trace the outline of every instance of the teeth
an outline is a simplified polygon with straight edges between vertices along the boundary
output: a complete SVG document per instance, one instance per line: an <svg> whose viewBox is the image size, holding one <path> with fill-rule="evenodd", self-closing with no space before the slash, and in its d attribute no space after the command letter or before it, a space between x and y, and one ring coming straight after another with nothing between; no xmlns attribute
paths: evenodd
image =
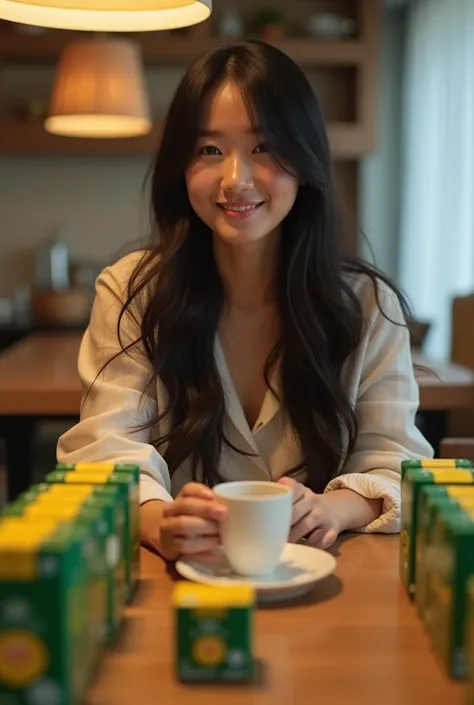
<svg viewBox="0 0 474 705"><path fill-rule="evenodd" d="M224 204L223 206L225 210L239 212L252 210L258 207L259 204L244 205L240 206L226 205Z"/></svg>

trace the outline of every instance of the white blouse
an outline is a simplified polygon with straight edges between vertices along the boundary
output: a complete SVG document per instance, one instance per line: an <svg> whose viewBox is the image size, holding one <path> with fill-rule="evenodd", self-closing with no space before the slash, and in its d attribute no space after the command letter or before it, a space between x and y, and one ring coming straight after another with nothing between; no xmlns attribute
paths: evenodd
<svg viewBox="0 0 474 705"><path fill-rule="evenodd" d="M120 355L97 376L105 362L120 350L116 330L117 322L130 274L141 255L134 252L101 273L96 284L96 296L89 325L81 344L78 367L83 387L83 401L80 422L59 439L57 453L59 462L109 462L138 464L141 469L140 499L142 503L152 499L171 501L191 478L191 464L187 460L170 476L166 463L150 442L165 432L166 428L142 430L138 428L154 418L158 409L166 409L167 393L160 379L149 388L150 365L142 349ZM383 316L377 305L373 285L364 277L355 277L352 284L362 303L366 324L360 345L345 363L342 373L344 387L357 415L358 435L355 447L338 476L327 485L326 491L348 488L367 498L383 498L383 514L361 531L391 533L400 530L400 462L407 458L432 457L432 449L414 424L419 398L412 365L408 330L390 321L404 322L396 296L387 287L381 286L379 297L383 310L391 321ZM215 356L226 399L225 433L233 445L252 454L244 457L223 444L219 472L225 479L277 480L302 460L299 444L286 413L268 389L255 427L249 427L231 379L220 343L216 337ZM121 320L122 343L126 345L139 337L139 319L136 306L135 313L129 313ZM304 484L305 470L295 478Z"/></svg>

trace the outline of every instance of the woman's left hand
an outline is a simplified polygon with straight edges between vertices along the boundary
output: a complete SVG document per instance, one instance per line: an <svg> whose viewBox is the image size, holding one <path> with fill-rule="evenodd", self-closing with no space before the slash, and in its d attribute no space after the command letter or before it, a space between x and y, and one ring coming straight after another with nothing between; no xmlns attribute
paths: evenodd
<svg viewBox="0 0 474 705"><path fill-rule="evenodd" d="M342 529L338 516L329 502L325 502L325 496L316 494L302 484L290 478L284 477L279 482L293 489L293 510L289 542L296 543L305 536L309 544L314 547L325 549L332 545L335 541Z"/></svg>

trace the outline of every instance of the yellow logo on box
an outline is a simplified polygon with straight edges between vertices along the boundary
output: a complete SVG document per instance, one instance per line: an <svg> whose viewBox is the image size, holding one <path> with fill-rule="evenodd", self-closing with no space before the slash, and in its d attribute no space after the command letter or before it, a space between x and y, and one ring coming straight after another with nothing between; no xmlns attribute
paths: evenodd
<svg viewBox="0 0 474 705"><path fill-rule="evenodd" d="M47 670L49 659L47 649L42 641L34 634L21 630L10 630L0 635L0 680L6 685L13 688L23 687L40 677Z"/></svg>
<svg viewBox="0 0 474 705"><path fill-rule="evenodd" d="M216 666L224 660L226 653L226 644L219 636L204 636L198 639L197 639L193 646L193 656L195 661L201 665L210 666Z"/></svg>

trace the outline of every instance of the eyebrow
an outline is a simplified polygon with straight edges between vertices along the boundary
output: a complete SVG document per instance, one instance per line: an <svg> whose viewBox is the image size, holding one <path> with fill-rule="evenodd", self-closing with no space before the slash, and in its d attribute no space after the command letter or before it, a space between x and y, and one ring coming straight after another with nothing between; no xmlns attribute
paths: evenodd
<svg viewBox="0 0 474 705"><path fill-rule="evenodd" d="M199 137L219 137L226 136L224 132L217 130L199 130ZM245 130L246 134L250 134L254 135L263 133L262 127L256 126L258 127L253 127Z"/></svg>

